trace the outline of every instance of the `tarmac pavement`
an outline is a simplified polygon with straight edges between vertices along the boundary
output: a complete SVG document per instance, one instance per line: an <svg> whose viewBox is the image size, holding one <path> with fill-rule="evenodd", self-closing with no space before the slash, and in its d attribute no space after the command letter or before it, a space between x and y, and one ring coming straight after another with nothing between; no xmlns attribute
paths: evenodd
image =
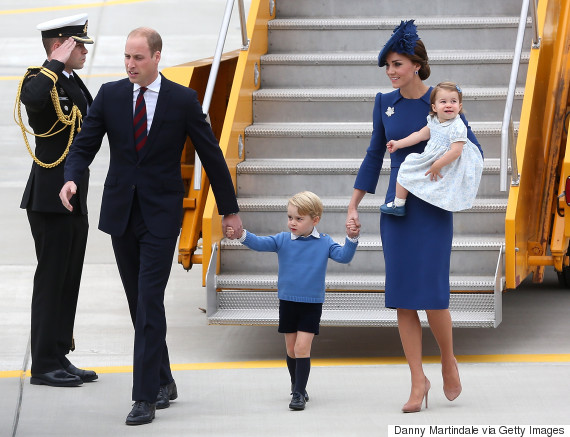
<svg viewBox="0 0 570 437"><path fill-rule="evenodd" d="M402 414L400 409L409 394L409 377L396 328L322 328L312 347L313 366L308 388L311 399L304 412L289 412L289 379L285 364L284 340L274 327L209 326L201 309L206 307L205 289L201 285L201 265L186 273L175 261L165 297L170 357L180 397L167 409L159 411L152 425L125 427L124 420L131 407L132 326L108 236L97 230L100 198L109 155L104 144L93 165L89 201L91 227L76 320L76 351L69 355L75 366L98 370L99 380L74 389L29 385L29 319L35 256L26 213L18 207L31 163L12 113L18 81L29 65L40 65L45 57L35 25L50 18L89 12L89 34L96 40L81 75L94 96L101 83L123 77L122 52L127 32L144 24L158 29L165 40L161 68L213 55L225 4L224 0L76 1L53 1L39 8L37 0L3 1L0 10L0 96L2 143L0 150L0 341L0 436L37 437L50 436L91 437L128 435L149 436L286 436L295 435L358 436L388 436L390 426L400 425L399 434L432 425L452 426L446 434L459 434L462 425L494 426L497 434L522 435L517 426L532 425L566 425L565 435L570 434L570 291L559 288L554 272L549 271L543 284L526 283L503 297L503 323L496 329L455 329L454 340L464 392L451 404L443 395L437 345L428 329L424 329L425 369L432 383L428 408L417 414ZM235 9L226 51L240 47L239 21Z"/></svg>

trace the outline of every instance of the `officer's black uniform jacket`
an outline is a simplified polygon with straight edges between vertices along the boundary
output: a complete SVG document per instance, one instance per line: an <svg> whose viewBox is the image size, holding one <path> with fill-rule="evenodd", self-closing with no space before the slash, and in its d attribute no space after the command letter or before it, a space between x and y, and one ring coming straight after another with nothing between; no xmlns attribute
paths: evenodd
<svg viewBox="0 0 570 437"><path fill-rule="evenodd" d="M44 168L33 162L31 170L20 206L25 209L38 212L63 213L69 214L59 198L59 193L64 183L64 161L53 168ZM54 84L51 78L35 69L28 75L23 84L21 94L21 101L25 106L30 125L36 134L42 134L48 131L57 120L57 116L50 93ZM59 80L55 84L62 112L66 115L70 114L74 103L80 110L84 118L87 114L87 104L91 105L93 98L79 77L74 73L75 81L66 77L63 72L65 66L62 62L55 60L45 62L43 66L57 74ZM57 160L64 152L69 140L70 129L68 125L61 133L45 138L35 136L35 154L42 163L51 163ZM75 213L87 214L87 196L89 177L89 171L86 171L78 185L78 192L72 199ZM54 130L59 130L64 125L59 121Z"/></svg>

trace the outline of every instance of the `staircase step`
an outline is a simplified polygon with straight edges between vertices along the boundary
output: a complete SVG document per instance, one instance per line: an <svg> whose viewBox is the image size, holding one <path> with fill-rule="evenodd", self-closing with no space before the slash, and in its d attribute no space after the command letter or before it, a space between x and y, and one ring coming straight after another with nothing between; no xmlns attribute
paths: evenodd
<svg viewBox="0 0 570 437"><path fill-rule="evenodd" d="M286 52L300 48L306 51L345 51L380 50L382 41L387 41L396 26L400 24L401 18L381 16L383 17L350 17L340 18L334 17L312 18L279 18L269 21L269 51L273 53ZM427 48L436 47L440 49L457 50L478 49L482 47L492 47L496 49L512 49L515 45L520 13L515 16L460 16L450 17L434 16L420 17L415 20L420 35ZM527 33L524 47L530 47L531 31ZM527 27L531 28L531 18L527 19Z"/></svg>
<svg viewBox="0 0 570 437"><path fill-rule="evenodd" d="M324 30L363 30L367 29L376 30L389 30L391 35L394 28L400 24L401 18L388 16L381 14L383 16L359 17L331 17L293 18L278 18L268 21L268 30L311 30L315 29ZM467 29L518 28L519 22L519 14L508 16L428 16L416 18L414 22L418 28L418 33L422 29L433 29L437 30L452 29ZM532 20L528 16L526 28L531 28Z"/></svg>
<svg viewBox="0 0 570 437"><path fill-rule="evenodd" d="M270 195L275 196L286 196L292 193L307 190L317 193L321 196L348 196L352 194L354 181L363 159L337 159L333 158L321 159L304 159L249 159L237 165L237 190L240 197L249 197ZM485 159L483 175L477 196L484 197L500 196L499 185L499 174L500 168L499 159ZM385 158L377 190L383 193L387 190L390 172L390 160ZM330 176L334 176L335 184L330 184Z"/></svg>
<svg viewBox="0 0 570 437"><path fill-rule="evenodd" d="M452 243L452 249L463 250L478 250L499 249L504 243L504 236L492 236L473 234L454 236ZM373 235L367 234L359 237L358 250L377 250L382 249L382 242L379 235ZM221 245L224 249L231 250L251 250L242 244L237 240L232 240L225 238L221 240ZM330 234L332 238L340 244L344 244L345 234Z"/></svg>
<svg viewBox="0 0 570 437"><path fill-rule="evenodd" d="M328 292L326 296L321 319L321 326L361 326L392 327L397 326L396 310L385 308L384 293L380 292L367 292L363 293L351 292ZM245 325L270 326L278 324L278 300L276 291L251 291L222 291L216 293L217 309L213 314L208 314L208 320L209 324L228 325ZM474 293L464 292L451 294L449 307L454 327L494 327L495 322L494 303L494 293ZM425 311L419 311L420 321L424 327L428 326Z"/></svg>
<svg viewBox="0 0 570 437"><path fill-rule="evenodd" d="M292 123L315 122L366 122L371 120L375 97L378 92L387 93L391 92L394 88L276 88L265 88L255 92L253 98L254 123ZM493 87L491 88L462 88L463 94L463 110L470 120L485 121L501 120L503 116L506 98L508 89L504 87ZM513 109L513 119L519 119L524 93L524 87L517 87L515 94L515 99Z"/></svg>
<svg viewBox="0 0 570 437"><path fill-rule="evenodd" d="M375 97L378 92L387 93L395 90L392 88L365 87L357 88L342 88L333 87L329 88L268 88L260 89L254 92L253 97L254 101L268 100L291 101L335 101L339 100L358 101L374 101ZM464 87L462 90L464 100L505 100L507 94L508 88L504 87ZM524 87L517 87L515 93L515 98L522 98L524 95Z"/></svg>
<svg viewBox="0 0 570 437"><path fill-rule="evenodd" d="M385 288L385 275L373 274L367 274L349 275L334 273L327 273L325 284L327 291L383 291ZM254 290L258 291L273 290L277 290L277 274L264 274L256 273L246 274L242 273L232 274L221 274L216 277L216 288L223 290ZM450 287L452 292L475 291L489 291L493 289L494 283L493 277L487 276L456 276L450 278Z"/></svg>
<svg viewBox="0 0 570 437"><path fill-rule="evenodd" d="M240 214L252 212L274 212L285 213L287 209L287 201L288 197L266 197L244 198L238 197L238 202L240 209ZM476 199L471 209L455 213L456 215L477 212L505 212L507 197L502 198ZM346 212L350 198L348 197L322 197L324 213L341 212ZM384 192L379 195L369 194L361 201L358 209L360 213L379 213L379 206L384 203Z"/></svg>
<svg viewBox="0 0 570 437"><path fill-rule="evenodd" d="M246 142L246 159L257 158L268 158L283 159L295 157L302 158L322 158L323 156L341 158L350 158L359 157L363 159L370 142L372 131L372 110L370 110L370 122L334 123L256 123L245 128ZM485 158L499 158L500 152L501 122L496 121L480 122L470 120L469 123L483 149ZM518 121L515 125L515 135L518 134Z"/></svg>
<svg viewBox="0 0 570 437"><path fill-rule="evenodd" d="M276 2L276 18L297 17L379 17L385 16L392 17L401 17L405 11L407 17L419 19L423 17L438 16L465 16L472 15L475 8L478 15L485 16L520 16L521 2L489 0L478 0L476 6L471 2L440 0L434 0L427 2L414 1L412 6L406 3L383 0L336 1L328 0L304 0L299 2L286 0Z"/></svg>
<svg viewBox="0 0 570 437"><path fill-rule="evenodd" d="M506 212L507 198L506 193L503 198L476 199L472 208L468 210L454 213L454 234L458 236L475 234L488 235L501 235L504 239L504 217ZM276 224L283 224L283 230L286 229L285 215L288 196L278 197L246 198L238 197L238 203L240 207L240 215L245 225L253 232L260 235L272 235L280 230L276 228ZM320 226L322 230L330 230L335 231L344 229L349 197L323 197L324 211ZM374 234L379 234L380 205L384 203L384 191L376 195L367 194L359 206L359 213L363 233Z"/></svg>
<svg viewBox="0 0 570 437"><path fill-rule="evenodd" d="M237 171L238 175L253 174L343 174L355 174L358 172L362 159L347 159L326 158L322 159L251 159L241 162L237 167ZM498 173L500 169L500 164L499 159L489 158L484 160L484 173ZM382 171L389 173L390 169L390 159L386 158L383 160Z"/></svg>
<svg viewBox="0 0 570 437"><path fill-rule="evenodd" d="M270 53L263 55L261 60L264 65L287 65L291 64L304 65L377 65L378 59L378 53L362 51L360 52L351 52L347 53L341 52L315 53ZM456 64L469 65L477 65L484 61L490 64L495 64L512 63L514 55L512 51L508 50L474 50L466 52L461 50L433 50L430 54L430 64L439 65L452 65ZM528 61L530 57L529 51L521 53L521 61Z"/></svg>
<svg viewBox="0 0 570 437"><path fill-rule="evenodd" d="M280 196L278 197L266 197L244 198L238 197L238 202L240 209L240 214L243 212L279 212L284 213L287 209L287 203L288 197ZM489 212L496 210L502 210L506 203L507 198L483 199L479 198L475 200L473 207L469 211L483 210ZM323 197L322 200L324 208L324 212L346 211L350 198L348 197ZM359 212L379 212L379 208L383 201L383 192L381 196L371 195L367 195L361 202L359 208Z"/></svg>
<svg viewBox="0 0 570 437"><path fill-rule="evenodd" d="M487 272L494 271L499 251L504 242L504 237L500 236L459 236L453 239L450 267L450 273L456 275L483 275ZM251 250L234 240L223 240L222 245L221 263L222 271L226 273L277 273L278 268L277 257L276 253L259 252ZM332 261L328 263L327 273L341 273L348 276L363 275L372 271L382 273L385 269L382 243L379 235L367 233L360 238L359 245L353 260L348 264L337 263ZM345 235L331 233L331 237L340 244L344 244ZM332 228L322 226L320 230L327 230ZM276 229L272 234L279 231L279 223ZM287 222L282 219L284 229ZM334 231L340 231L337 227ZM413 266L409 266L412 271Z"/></svg>
<svg viewBox="0 0 570 437"><path fill-rule="evenodd" d="M372 133L372 121L368 122L334 123L258 123L248 126L245 130L246 136L255 137L293 137L298 138L303 137L334 137L338 136L349 137L363 136L370 137ZM474 122L470 121L469 123L473 131L477 137L481 136L500 135L502 122L498 121L492 122ZM515 132L518 133L519 122L515 122Z"/></svg>
<svg viewBox="0 0 570 437"><path fill-rule="evenodd" d="M340 87L349 84L356 87L391 86L383 70L379 71L377 64L377 52L360 52L342 53L330 52L332 53L293 53L267 54L261 57L261 88L298 87ZM447 80L453 80L459 83L462 87L479 86L495 87L504 85L509 76L513 59L513 51L461 50L456 51L446 50L431 50L430 55L431 74L429 81L434 84ZM517 85L524 86L526 79L526 68L518 74ZM526 52L521 55L521 66L527 67L530 54Z"/></svg>

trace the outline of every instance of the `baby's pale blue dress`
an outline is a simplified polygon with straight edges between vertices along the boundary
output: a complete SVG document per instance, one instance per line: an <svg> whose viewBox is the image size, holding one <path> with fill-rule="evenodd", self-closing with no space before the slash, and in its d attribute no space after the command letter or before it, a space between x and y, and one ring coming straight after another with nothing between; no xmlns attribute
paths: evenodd
<svg viewBox="0 0 570 437"><path fill-rule="evenodd" d="M459 115L453 119L440 123L436 115L428 115L427 124L430 130L430 138L423 152L409 154L401 165L397 179L398 183L419 198L431 204L448 211L458 211L471 208L476 197L483 169L483 159L479 150L467 137L467 127ZM464 142L463 150L459 158L441 169L442 178L435 181L430 180L430 176L426 174L432 164L450 149L450 145L455 142Z"/></svg>

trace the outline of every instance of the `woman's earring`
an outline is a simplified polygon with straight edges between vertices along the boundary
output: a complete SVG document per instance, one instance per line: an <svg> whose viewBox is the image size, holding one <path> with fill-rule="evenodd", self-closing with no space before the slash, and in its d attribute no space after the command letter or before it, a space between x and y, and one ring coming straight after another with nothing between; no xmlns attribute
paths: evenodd
<svg viewBox="0 0 570 437"><path fill-rule="evenodd" d="M416 70L415 73L415 75L418 75L418 70Z"/></svg>

